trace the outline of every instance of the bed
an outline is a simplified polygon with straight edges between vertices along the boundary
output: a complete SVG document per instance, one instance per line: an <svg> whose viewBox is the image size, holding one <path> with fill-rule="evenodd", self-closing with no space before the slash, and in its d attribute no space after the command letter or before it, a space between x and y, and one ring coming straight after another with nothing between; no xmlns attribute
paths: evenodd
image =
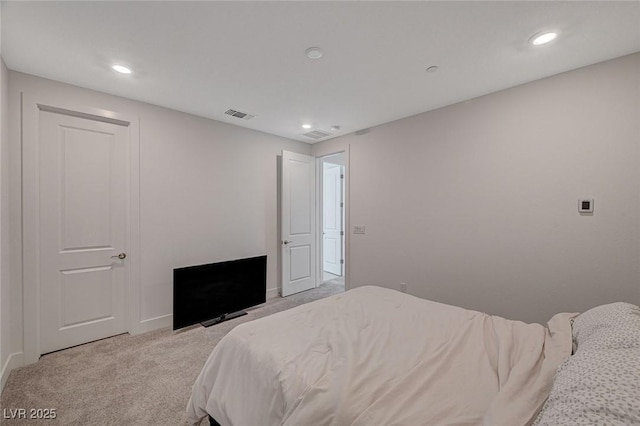
<svg viewBox="0 0 640 426"><path fill-rule="evenodd" d="M589 424L561 418L568 412L579 417L598 408L575 413L565 407L577 368L566 361L581 359L595 340L613 347L608 351L627 350L619 364L629 361L626 371L637 370L625 390L628 394L615 412L622 423L604 422L608 424L640 424L639 404L640 312L637 306L626 304L608 305L605 314L578 315L572 331L572 323L577 314L561 313L553 316L546 325L523 323L422 299L385 288L366 286L237 326L217 344L195 383L187 408L187 417L190 424L196 425L209 415L222 426L289 425L509 425L550 425ZM626 321L628 316L632 323L621 336L622 344L612 342L610 330L602 338L603 325L593 325L593 321ZM583 398L589 399L590 391L585 389ZM611 309L625 314L611 315Z"/></svg>

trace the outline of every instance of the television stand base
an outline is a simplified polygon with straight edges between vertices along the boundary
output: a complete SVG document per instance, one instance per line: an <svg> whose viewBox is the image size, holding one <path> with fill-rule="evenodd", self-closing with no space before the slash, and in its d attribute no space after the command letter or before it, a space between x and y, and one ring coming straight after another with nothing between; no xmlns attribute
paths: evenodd
<svg viewBox="0 0 640 426"><path fill-rule="evenodd" d="M220 323L229 320L246 315L247 315L247 311L237 311L235 312L221 315L220 317L213 318L213 319L202 322L201 321L201 325L205 327L209 327Z"/></svg>

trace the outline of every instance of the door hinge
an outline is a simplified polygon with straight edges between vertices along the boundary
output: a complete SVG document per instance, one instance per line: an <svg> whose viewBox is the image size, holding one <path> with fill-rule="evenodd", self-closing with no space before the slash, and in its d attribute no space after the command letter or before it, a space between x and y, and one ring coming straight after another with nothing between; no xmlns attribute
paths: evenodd
<svg viewBox="0 0 640 426"><path fill-rule="evenodd" d="M343 206L344 208L344 204L342 201L340 204L341 209Z"/></svg>
<svg viewBox="0 0 640 426"><path fill-rule="evenodd" d="M340 177L342 179L344 179L344 174L341 174Z"/></svg>
<svg viewBox="0 0 640 426"><path fill-rule="evenodd" d="M343 236L344 236L344 231L340 231L340 235Z"/></svg>
<svg viewBox="0 0 640 426"><path fill-rule="evenodd" d="M341 259L340 262L342 264L344 264L344 259Z"/></svg>

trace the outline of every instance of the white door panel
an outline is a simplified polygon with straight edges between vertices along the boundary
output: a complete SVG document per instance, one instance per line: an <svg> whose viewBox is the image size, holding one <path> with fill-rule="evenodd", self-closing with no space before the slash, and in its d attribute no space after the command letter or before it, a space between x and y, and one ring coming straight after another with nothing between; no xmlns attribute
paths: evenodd
<svg viewBox="0 0 640 426"><path fill-rule="evenodd" d="M300 245L289 248L290 258L290 282L295 282L300 280L309 278L311 275L311 268L310 257L311 247L307 245Z"/></svg>
<svg viewBox="0 0 640 426"><path fill-rule="evenodd" d="M46 111L39 111L39 130L40 248L40 350L44 353L126 332L126 318L125 297L127 275L126 260L111 257L127 251L126 227L127 223L128 129L120 125Z"/></svg>
<svg viewBox="0 0 640 426"><path fill-rule="evenodd" d="M92 132L85 129L78 129L60 126L60 136L61 183L62 245L63 250L74 250L78 248L103 247L110 242L110 208L111 161L113 154L114 144L112 139L113 135Z"/></svg>
<svg viewBox="0 0 640 426"><path fill-rule="evenodd" d="M342 276L342 233L343 229L342 220L342 166L328 163L323 163L323 256L323 270L339 276Z"/></svg>
<svg viewBox="0 0 640 426"><path fill-rule="evenodd" d="M282 199L281 214L282 234L281 238L282 256L282 296L286 296L315 287L315 243L316 226L315 219L315 158L300 154L283 151L282 162Z"/></svg>
<svg viewBox="0 0 640 426"><path fill-rule="evenodd" d="M61 271L60 284L61 307L60 311L61 317L60 325L61 329L72 327L91 321L95 321L112 317L112 293L111 286L112 266L102 266L101 267L66 270Z"/></svg>

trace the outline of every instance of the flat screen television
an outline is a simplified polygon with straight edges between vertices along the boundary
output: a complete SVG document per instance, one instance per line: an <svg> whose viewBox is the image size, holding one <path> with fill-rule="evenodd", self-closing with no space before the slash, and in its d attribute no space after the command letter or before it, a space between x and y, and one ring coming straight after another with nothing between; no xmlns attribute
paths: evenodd
<svg viewBox="0 0 640 426"><path fill-rule="evenodd" d="M207 326L245 314L242 310L266 302L266 265L267 255L249 258L241 259L174 269L173 276L173 326L174 330L198 323L202 323Z"/></svg>

